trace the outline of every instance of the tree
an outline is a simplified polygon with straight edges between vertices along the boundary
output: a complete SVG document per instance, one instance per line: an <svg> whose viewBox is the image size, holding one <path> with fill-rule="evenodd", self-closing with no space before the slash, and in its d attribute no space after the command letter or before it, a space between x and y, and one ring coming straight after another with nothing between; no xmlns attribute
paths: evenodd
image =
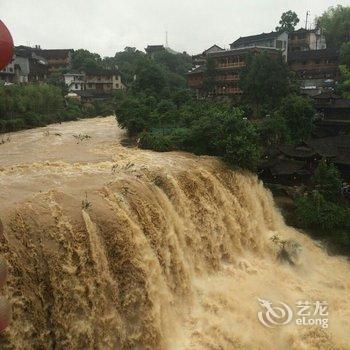
<svg viewBox="0 0 350 350"><path fill-rule="evenodd" d="M310 137L313 127L313 120L315 113L314 107L313 106L309 99L294 95L292 95L285 98L282 102L280 107L277 112L281 116L286 120L286 123L290 133L291 137L294 142L299 142L306 139L306 138Z"/></svg>
<svg viewBox="0 0 350 350"><path fill-rule="evenodd" d="M294 11L289 10L289 11L283 13L279 22L280 26L278 26L276 27L276 31L281 32L285 32L290 33L294 31L295 27L299 22L300 21L297 15Z"/></svg>
<svg viewBox="0 0 350 350"><path fill-rule="evenodd" d="M346 65L349 70L350 68L350 41L346 43L343 43L340 50L340 60L341 64Z"/></svg>
<svg viewBox="0 0 350 350"><path fill-rule="evenodd" d="M326 38L327 43L327 47L340 48L342 44L350 41L350 6L343 6L339 5L335 7L331 7L326 11L316 20L319 27L324 31Z"/></svg>
<svg viewBox="0 0 350 350"><path fill-rule="evenodd" d="M124 82L129 86L133 83L137 68L148 61L146 54L132 47L125 47L124 51L116 53L113 61L113 65L118 67L121 73ZM111 62L108 63L111 64Z"/></svg>
<svg viewBox="0 0 350 350"><path fill-rule="evenodd" d="M289 76L288 69L283 59L281 54L277 57L271 57L267 52L263 52L256 55L250 55L247 59L247 64L245 68L241 73L240 86L243 92L243 100L252 105L256 117L260 116L261 108L263 104L269 108L276 108L282 98L286 96L289 90Z"/></svg>
<svg viewBox="0 0 350 350"><path fill-rule="evenodd" d="M342 94L343 98L348 99L350 99L350 68L348 68L344 65L339 66L339 67L341 75L341 81L340 85L339 90Z"/></svg>
<svg viewBox="0 0 350 350"><path fill-rule="evenodd" d="M337 168L333 164L329 164L323 160L318 166L315 172L313 179L314 188L327 200L337 202L340 197L340 191L342 183L340 174Z"/></svg>
<svg viewBox="0 0 350 350"><path fill-rule="evenodd" d="M224 105L206 105L207 111L202 113L200 117L192 122L190 133L191 144L188 146L187 150L195 152L197 154L205 154L222 157L229 165L241 167L246 169L255 170L260 158L260 153L258 132L253 124L245 118L242 110L238 108L232 109Z"/></svg>
<svg viewBox="0 0 350 350"><path fill-rule="evenodd" d="M206 69L204 73L203 86L204 91L209 94L214 92L215 84L215 62L213 58L209 57L208 56L206 63Z"/></svg>
<svg viewBox="0 0 350 350"><path fill-rule="evenodd" d="M99 54L89 52L88 50L83 49L79 49L74 52L72 56L72 68L77 71L82 71L91 70L95 71L102 68L102 60Z"/></svg>
<svg viewBox="0 0 350 350"><path fill-rule="evenodd" d="M152 94L160 94L166 86L166 78L164 72L160 66L150 60L146 60L143 64L139 64L135 72L135 80L132 87L135 92L148 92Z"/></svg>
<svg viewBox="0 0 350 350"><path fill-rule="evenodd" d="M165 50L154 53L153 60L157 63L167 68L171 72L180 75L185 75L192 67L192 57L185 53L181 54L182 53L172 53L166 50Z"/></svg>
<svg viewBox="0 0 350 350"><path fill-rule="evenodd" d="M285 144L283 143L289 143L291 138L290 135L290 131L286 123L286 119L282 117L279 113L273 113L272 116L265 117L259 128L261 138L265 146Z"/></svg>

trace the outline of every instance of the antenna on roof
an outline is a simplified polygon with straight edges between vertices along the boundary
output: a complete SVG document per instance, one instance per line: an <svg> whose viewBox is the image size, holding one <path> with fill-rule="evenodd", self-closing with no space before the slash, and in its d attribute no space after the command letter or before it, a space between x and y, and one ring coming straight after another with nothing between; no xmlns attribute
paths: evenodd
<svg viewBox="0 0 350 350"><path fill-rule="evenodd" d="M168 47L168 31L165 32L166 36L166 47Z"/></svg>
<svg viewBox="0 0 350 350"><path fill-rule="evenodd" d="M305 29L309 29L307 28L308 22L308 18L310 14L310 11L307 11L306 14Z"/></svg>

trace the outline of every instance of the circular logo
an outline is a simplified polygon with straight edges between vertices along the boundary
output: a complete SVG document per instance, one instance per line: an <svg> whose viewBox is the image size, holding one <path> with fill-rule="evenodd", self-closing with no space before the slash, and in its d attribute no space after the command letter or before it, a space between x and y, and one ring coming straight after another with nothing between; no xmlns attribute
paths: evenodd
<svg viewBox="0 0 350 350"><path fill-rule="evenodd" d="M273 328L276 326L288 325L291 321L293 316L293 312L291 308L286 304L282 302L278 302L276 307L270 301L258 298L260 306L265 310L258 312L258 318L261 323L265 326L269 328Z"/></svg>

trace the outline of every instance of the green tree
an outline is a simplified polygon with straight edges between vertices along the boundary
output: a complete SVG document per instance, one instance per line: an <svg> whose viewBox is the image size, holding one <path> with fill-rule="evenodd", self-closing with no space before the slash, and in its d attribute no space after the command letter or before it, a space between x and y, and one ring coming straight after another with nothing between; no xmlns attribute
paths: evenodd
<svg viewBox="0 0 350 350"><path fill-rule="evenodd" d="M224 105L219 106L211 105L213 106L206 105L206 110L199 119L193 120L190 132L191 145L187 149L199 154L207 154L222 157L225 161L231 165L253 170L255 170L260 156L259 139L257 130L252 123L245 118L242 110L237 108L232 109Z"/></svg>
<svg viewBox="0 0 350 350"><path fill-rule="evenodd" d="M204 73L203 86L204 91L209 94L214 92L215 84L215 62L213 58L209 57L208 56L206 63L206 68Z"/></svg>
<svg viewBox="0 0 350 350"><path fill-rule="evenodd" d="M283 13L279 22L280 26L278 26L276 27L276 31L280 32L284 32L291 33L293 32L296 26L299 22L300 21L297 15L294 11L289 10L289 11Z"/></svg>
<svg viewBox="0 0 350 350"><path fill-rule="evenodd" d="M291 139L290 135L290 131L287 125L286 119L282 117L279 113L273 113L272 116L269 116L263 119L263 122L259 125L260 136L265 146L285 144L283 143L289 143Z"/></svg>
<svg viewBox="0 0 350 350"><path fill-rule="evenodd" d="M72 69L76 71L84 71L88 70L91 71L91 70L95 71L102 68L102 60L99 54L89 52L88 50L83 49L79 49L74 52L72 56Z"/></svg>
<svg viewBox="0 0 350 350"><path fill-rule="evenodd" d="M114 58L109 60L110 61L105 63L109 65L117 66L121 73L124 82L129 86L133 83L136 72L139 66L147 62L148 60L146 54L140 51L133 47L127 47L121 52L117 52Z"/></svg>
<svg viewBox="0 0 350 350"><path fill-rule="evenodd" d="M313 191L310 195L302 197L296 198L296 217L298 222L302 227L314 229L330 234L330 238L334 240L335 233L334 230L342 230L346 231L350 226L349 215L349 209L345 206L328 201L317 191ZM350 246L350 241L345 242ZM349 234L348 239L350 239Z"/></svg>
<svg viewBox="0 0 350 350"><path fill-rule="evenodd" d="M340 50L340 60L341 64L346 65L350 70L350 41L346 43L343 43Z"/></svg>
<svg viewBox="0 0 350 350"><path fill-rule="evenodd" d="M348 68L344 65L339 66L339 67L341 75L341 81L340 85L339 90L342 94L343 98L348 99L350 99L350 68Z"/></svg>
<svg viewBox="0 0 350 350"><path fill-rule="evenodd" d="M150 60L146 60L143 64L139 64L135 72L135 79L132 87L134 92L147 92L153 94L160 94L166 86L166 77L164 72L162 68L158 65Z"/></svg>
<svg viewBox="0 0 350 350"><path fill-rule="evenodd" d="M172 53L166 50L158 52L156 52L153 57L153 60L157 63L166 67L168 71L179 75L183 75L187 73L192 67L192 57L185 53L181 54L182 53Z"/></svg>
<svg viewBox="0 0 350 350"><path fill-rule="evenodd" d="M260 116L261 108L264 105L271 109L275 108L278 105L282 98L286 96L289 90L289 74L288 69L281 55L277 57L271 57L267 52L263 52L256 55L249 55L247 59L247 64L245 68L241 73L240 86L243 92L243 100L250 104L254 110L255 116Z"/></svg>
<svg viewBox="0 0 350 350"><path fill-rule="evenodd" d="M325 34L328 47L340 48L342 44L350 41L350 6L343 6L339 5L335 7L331 7L320 16L317 20L317 25L323 30Z"/></svg>
<svg viewBox="0 0 350 350"><path fill-rule="evenodd" d="M313 129L313 120L315 113L313 105L309 99L294 95L292 95L287 97L283 100L277 113L286 120L286 123L289 130L292 141L297 142L307 139L310 136Z"/></svg>
<svg viewBox="0 0 350 350"><path fill-rule="evenodd" d="M340 191L342 183L340 174L337 168L332 164L328 164L323 160L318 166L315 172L313 179L314 188L327 200L332 201L339 201L340 197Z"/></svg>

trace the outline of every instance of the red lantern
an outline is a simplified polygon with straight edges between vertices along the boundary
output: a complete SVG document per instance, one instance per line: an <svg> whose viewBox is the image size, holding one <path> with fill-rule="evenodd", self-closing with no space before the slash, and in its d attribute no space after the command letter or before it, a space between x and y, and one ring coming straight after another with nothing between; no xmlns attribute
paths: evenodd
<svg viewBox="0 0 350 350"><path fill-rule="evenodd" d="M12 37L9 31L3 22L0 19L0 70L4 69L11 61L13 56L14 45Z"/></svg>

